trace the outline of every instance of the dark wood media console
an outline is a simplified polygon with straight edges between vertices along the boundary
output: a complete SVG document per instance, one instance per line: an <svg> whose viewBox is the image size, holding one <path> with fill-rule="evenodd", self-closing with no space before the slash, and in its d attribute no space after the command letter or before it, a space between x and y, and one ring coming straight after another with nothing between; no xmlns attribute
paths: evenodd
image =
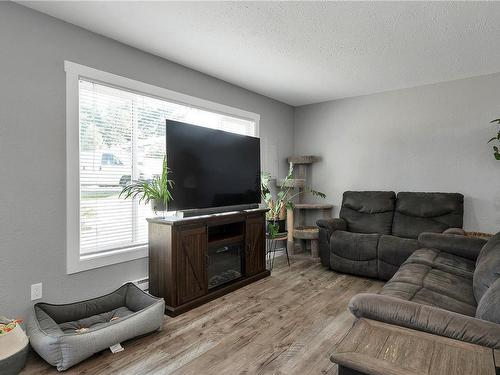
<svg viewBox="0 0 500 375"><path fill-rule="evenodd" d="M149 291L152 295L164 298L166 305L166 315L175 316L271 274L266 268L265 253L265 209L250 210L185 218L156 218L148 219L149 227Z"/></svg>

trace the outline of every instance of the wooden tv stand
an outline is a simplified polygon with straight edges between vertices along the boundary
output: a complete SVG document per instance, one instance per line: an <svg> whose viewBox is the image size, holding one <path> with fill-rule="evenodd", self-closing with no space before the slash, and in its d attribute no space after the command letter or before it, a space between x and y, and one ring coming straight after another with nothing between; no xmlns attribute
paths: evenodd
<svg viewBox="0 0 500 375"><path fill-rule="evenodd" d="M269 276L271 272L266 269L265 252L265 218L266 208L185 218L172 217L147 219L149 224L149 291L152 295L164 298L166 304L165 311L168 316L176 316L209 301L262 278ZM210 289L207 273L209 254L209 248L240 245L242 249L241 260L241 277Z"/></svg>

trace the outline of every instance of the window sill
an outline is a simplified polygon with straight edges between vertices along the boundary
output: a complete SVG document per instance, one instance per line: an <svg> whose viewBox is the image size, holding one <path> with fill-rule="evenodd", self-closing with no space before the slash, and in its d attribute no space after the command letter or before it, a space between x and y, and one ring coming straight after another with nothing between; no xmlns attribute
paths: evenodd
<svg viewBox="0 0 500 375"><path fill-rule="evenodd" d="M67 266L67 274L72 274L93 269L143 258L148 257L148 245L142 245L144 246L135 247L102 253L83 256L78 255L77 259L71 259L68 253Z"/></svg>

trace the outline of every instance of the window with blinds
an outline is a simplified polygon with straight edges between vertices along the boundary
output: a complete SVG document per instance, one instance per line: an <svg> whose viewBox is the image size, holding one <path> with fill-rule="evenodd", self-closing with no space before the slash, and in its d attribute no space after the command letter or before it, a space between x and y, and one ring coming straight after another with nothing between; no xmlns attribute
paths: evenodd
<svg viewBox="0 0 500 375"><path fill-rule="evenodd" d="M155 216L149 205L139 204L138 200L125 200L119 197L122 188L132 180L149 179L161 173L162 160L165 154L165 119L171 119L245 135L256 136L257 130L255 121L226 115L184 105L86 80L80 79L78 85L79 96L80 176L80 256L92 255L100 253L143 246L147 244L147 217Z"/></svg>

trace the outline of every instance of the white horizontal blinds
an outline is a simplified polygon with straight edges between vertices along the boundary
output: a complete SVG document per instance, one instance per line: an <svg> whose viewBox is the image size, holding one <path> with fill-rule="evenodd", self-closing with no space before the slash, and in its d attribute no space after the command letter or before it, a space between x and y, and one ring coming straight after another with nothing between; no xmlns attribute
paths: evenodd
<svg viewBox="0 0 500 375"><path fill-rule="evenodd" d="M124 186L132 180L149 179L161 173L162 160L165 153L165 119L171 119L245 135L256 136L256 123L252 120L242 119L187 106L82 79L79 79L80 162L80 256L139 246L147 243L147 217L155 216L150 207L135 200L119 198L119 194Z"/></svg>
<svg viewBox="0 0 500 375"><path fill-rule="evenodd" d="M165 140L164 109L140 96L125 91L86 81L80 79L79 86L80 138L80 254L83 255L147 244L147 230L145 217L153 216L150 207L139 203L137 199L125 200L118 197L121 190L131 179L148 178L161 172L161 164L165 149Z"/></svg>
<svg viewBox="0 0 500 375"><path fill-rule="evenodd" d="M178 118L172 118L172 119L181 121L196 125L225 131L233 133L251 136L257 136L255 120L242 119L208 111L196 108L184 107L185 109L183 116Z"/></svg>

